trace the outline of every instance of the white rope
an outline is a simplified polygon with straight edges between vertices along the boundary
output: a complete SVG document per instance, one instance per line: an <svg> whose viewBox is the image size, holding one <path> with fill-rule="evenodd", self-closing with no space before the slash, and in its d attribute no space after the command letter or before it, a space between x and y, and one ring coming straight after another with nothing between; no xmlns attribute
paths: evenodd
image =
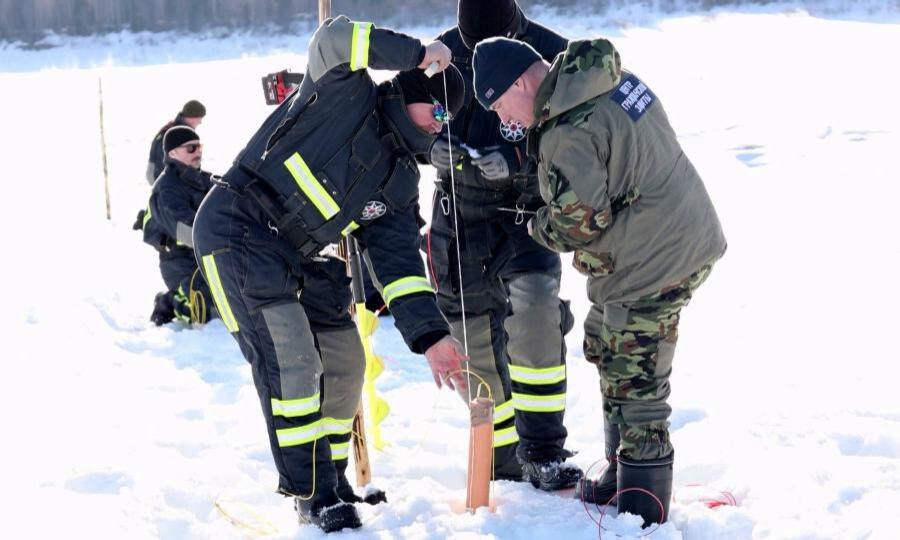
<svg viewBox="0 0 900 540"><path fill-rule="evenodd" d="M452 144L450 144L450 109L447 89L446 76L446 69L442 73L445 99L444 106L447 114L447 118L445 122L447 126L448 148L451 182L451 191L453 214L453 219L458 270L461 309L462 319L464 353L468 356L466 313L461 260L460 241L458 229L458 220L455 181L452 150ZM468 359L465 363L465 368L467 380L467 384L468 404L472 401L471 379Z"/></svg>

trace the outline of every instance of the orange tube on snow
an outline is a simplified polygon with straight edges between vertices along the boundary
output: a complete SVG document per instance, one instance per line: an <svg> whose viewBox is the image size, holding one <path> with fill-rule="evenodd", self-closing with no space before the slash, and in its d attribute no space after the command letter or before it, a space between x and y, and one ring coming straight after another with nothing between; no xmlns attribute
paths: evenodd
<svg viewBox="0 0 900 540"><path fill-rule="evenodd" d="M493 423L493 413L494 403L492 399L478 397L470 402L470 436L467 483L466 509L470 511L489 506L490 487L492 463Z"/></svg>

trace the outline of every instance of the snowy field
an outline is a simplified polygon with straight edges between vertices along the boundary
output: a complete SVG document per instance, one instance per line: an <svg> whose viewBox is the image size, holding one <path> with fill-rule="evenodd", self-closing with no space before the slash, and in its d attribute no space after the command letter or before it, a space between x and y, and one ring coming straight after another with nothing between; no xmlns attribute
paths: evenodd
<svg viewBox="0 0 900 540"><path fill-rule="evenodd" d="M894 159L900 150L900 83L894 62L900 47L900 24L790 14L732 13L662 19L651 25L606 28L591 19L543 21L570 37L609 35L621 51L625 66L640 75L660 98L719 210L730 250L684 313L672 384L672 431L677 453L671 521L650 535L655 539L886 539L900 537L894 513L900 504L900 355L891 343L899 326L900 179ZM192 331L175 324L156 329L148 320L155 291L162 289L155 254L130 227L150 191L143 177L150 137L190 97L204 101L210 113L199 131L205 146L205 168L221 174L267 112L258 81L263 72L304 66L305 36L283 54L189 63L24 70L22 65L60 66L79 51L0 52L0 138L6 191L0 198L4 253L2 266L4 371L0 382L2 513L0 536L7 538L319 538L320 531L298 526L290 502L273 493L277 481L249 369L220 321ZM464 495L468 420L464 405L448 391L436 392L423 357L411 356L388 318L376 336L376 348L389 365L377 385L393 410L382 426L389 448L371 454L375 483L386 490L391 504L360 508L365 526L353 538L596 538L601 531L578 501L537 492L529 486L502 482L494 484L495 512L454 513ZM602 426L597 374L582 358L580 323L569 337L568 445L584 469L603 458ZM98 82L102 77L113 220L105 218L98 112ZM580 322L587 311L583 281L565 259L564 288ZM602 538L640 536L635 518L606 516ZM697 486L733 494L739 505L710 509L696 501ZM423 169L422 198L429 202L433 169ZM195 42L189 46L240 50L239 45Z"/></svg>

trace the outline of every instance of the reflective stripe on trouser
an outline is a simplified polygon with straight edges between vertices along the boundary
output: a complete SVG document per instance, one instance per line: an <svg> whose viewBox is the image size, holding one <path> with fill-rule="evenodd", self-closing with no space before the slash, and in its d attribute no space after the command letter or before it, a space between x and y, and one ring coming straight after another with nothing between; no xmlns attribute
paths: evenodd
<svg viewBox="0 0 900 540"><path fill-rule="evenodd" d="M349 442L351 438L352 421L358 409L365 372L365 357L359 335L355 328L349 328L332 331L322 331L315 334L323 363L324 373L323 381L324 389L323 415L329 419L329 423L336 425L339 421L334 419L343 419L339 430L329 432L328 437L331 447L333 460L347 459L349 452Z"/></svg>
<svg viewBox="0 0 900 540"><path fill-rule="evenodd" d="M204 261L209 269L213 261L216 266L218 295L214 295L222 312L222 297L228 300L228 316L237 332L232 333L249 363L265 419L273 458L279 474L279 492L295 495L307 495L314 490L312 470L315 466L315 490L332 489L337 483L320 406L320 380L322 366L304 308L297 300L297 291L300 285L295 277L302 269L290 267L276 251L261 243L251 249L218 249ZM198 251L209 253L206 246L198 245ZM270 288L265 290L255 284L264 284ZM335 294L324 290L321 294Z"/></svg>
<svg viewBox="0 0 900 540"><path fill-rule="evenodd" d="M230 333L234 333L238 332L240 328L232 309L230 300L223 283L217 262L214 254L211 254L202 256L203 273L209 288L217 310L223 322Z"/></svg>
<svg viewBox="0 0 900 540"><path fill-rule="evenodd" d="M468 343L469 369L484 380L488 384L487 389L475 375L470 378L473 398L479 395L486 397L490 395L495 404L494 415L494 435L493 444L494 448L517 443L518 439L514 424L515 412L509 396L508 384L504 386L500 371L504 366L498 366L495 357L489 314L467 319L466 336ZM451 329L453 336L462 341L463 328L462 321L451 321ZM468 391L459 390L459 394L464 400L468 398Z"/></svg>
<svg viewBox="0 0 900 540"><path fill-rule="evenodd" d="M566 385L565 346L563 336L563 309L568 309L559 301L559 276L554 274L534 272L516 275L506 282L510 306L504 325L507 335L507 347L513 404L516 410L516 423L521 440L519 454L522 458L540 460L557 458L562 449L567 433L563 423L566 400Z"/></svg>
<svg viewBox="0 0 900 540"><path fill-rule="evenodd" d="M678 335L678 326L681 309L688 304L694 292L708 276L712 267L711 263L673 286L626 304L592 305L585 322L585 358L598 364L605 418L608 422L619 426L620 438L619 455L634 460L662 459L673 451L669 437L667 420L672 410L666 401L670 393L669 379Z"/></svg>

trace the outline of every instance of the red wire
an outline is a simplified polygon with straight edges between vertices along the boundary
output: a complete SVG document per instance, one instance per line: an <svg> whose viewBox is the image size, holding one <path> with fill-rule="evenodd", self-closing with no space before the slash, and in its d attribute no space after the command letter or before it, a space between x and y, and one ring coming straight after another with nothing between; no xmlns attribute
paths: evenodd
<svg viewBox="0 0 900 540"><path fill-rule="evenodd" d="M604 504L594 503L600 512L599 518L595 519L589 508L585 497L584 488L585 483L582 481L582 492L578 495L584 506L586 512L589 516L598 526L598 538L602 538L602 533L608 530L602 526L602 521L606 514L606 510L610 504L622 494L635 491L643 493L649 496L655 500L660 509L660 523L655 523L657 525L639 537L648 537L658 530L665 518L665 510L662 501L653 493L645 489L636 487L617 490L611 498ZM608 469L612 462L604 460L598 460L593 463L584 474L584 478L599 477ZM591 474L594 468L599 463L605 462L600 468L596 475ZM596 501L596 497L592 495L591 499ZM611 459L615 461L615 456Z"/></svg>

